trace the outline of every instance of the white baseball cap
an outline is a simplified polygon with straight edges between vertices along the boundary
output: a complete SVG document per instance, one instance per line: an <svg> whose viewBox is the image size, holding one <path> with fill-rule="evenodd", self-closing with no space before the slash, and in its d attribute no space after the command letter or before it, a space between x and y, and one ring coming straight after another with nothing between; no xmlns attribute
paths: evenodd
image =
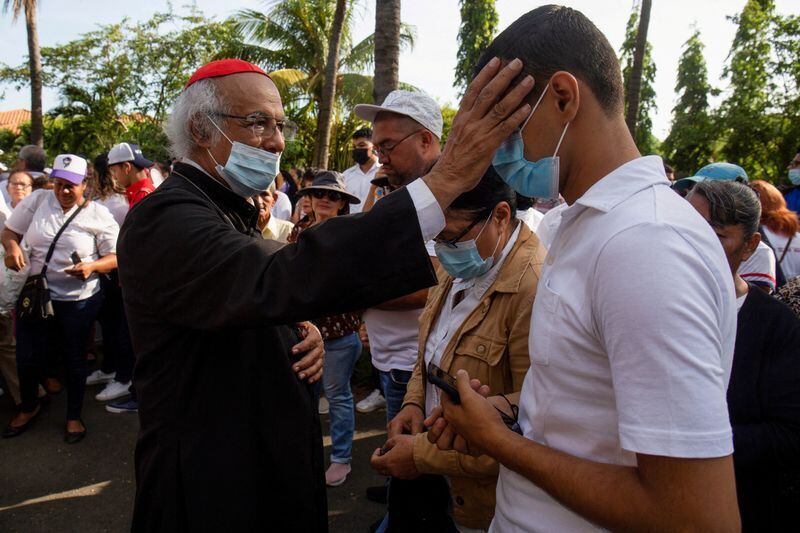
<svg viewBox="0 0 800 533"><path fill-rule="evenodd" d="M86 177L87 169L87 161L82 157L71 154L63 154L56 156L50 176L52 178L59 178L64 179L76 185L81 184Z"/></svg>
<svg viewBox="0 0 800 533"><path fill-rule="evenodd" d="M356 116L372 123L379 112L390 112L406 116L414 120L434 134L437 138L441 139L443 126L443 120L440 107L433 98L422 92L415 92L404 90L395 90L387 95L382 105L362 104L356 105L354 109Z"/></svg>

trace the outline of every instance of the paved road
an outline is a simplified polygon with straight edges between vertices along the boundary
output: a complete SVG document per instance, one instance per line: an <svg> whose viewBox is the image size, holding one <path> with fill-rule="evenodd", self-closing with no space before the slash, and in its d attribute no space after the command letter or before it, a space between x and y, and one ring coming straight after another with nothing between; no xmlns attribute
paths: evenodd
<svg viewBox="0 0 800 533"><path fill-rule="evenodd" d="M129 530L134 488L133 453L138 422L135 415L113 415L106 412L101 404L92 398L99 387L89 387L83 417L88 429L87 438L78 445L66 445L63 441L65 394L57 396L28 432L17 438L0 441L0 531L28 533L60 531L89 533L102 532L124 532ZM369 455L385 440L385 410L356 416L357 433L354 448L353 471L344 485L328 489L330 532L366 532L369 526L383 514L383 506L368 501L364 496L366 487L381 484L383 479L374 473L369 466ZM11 416L11 406L6 395L0 398L0 424L4 427ZM323 420L323 428L327 435L327 415Z"/></svg>

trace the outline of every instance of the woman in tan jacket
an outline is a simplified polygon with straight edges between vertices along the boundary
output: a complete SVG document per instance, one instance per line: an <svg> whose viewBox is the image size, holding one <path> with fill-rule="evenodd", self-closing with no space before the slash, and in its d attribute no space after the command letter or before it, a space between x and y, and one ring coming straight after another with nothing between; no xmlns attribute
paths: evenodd
<svg viewBox="0 0 800 533"><path fill-rule="evenodd" d="M491 393L509 395L519 392L529 365L528 337L531 312L540 270L546 252L536 236L515 217L515 195L491 167L476 188L460 196L445 213L446 227L436 240L436 252L440 262L438 286L432 289L420 320L419 353L402 409L389 425L389 438L383 449L372 457L373 467L381 473L410 480L422 474L439 474L449 477L453 506L453 517L460 531L486 531L493 517L498 464L488 457L472 457L452 451L440 451L424 437L423 419L439 404L440 391L426 379L426 366L432 362L453 376L461 368L491 388Z"/></svg>

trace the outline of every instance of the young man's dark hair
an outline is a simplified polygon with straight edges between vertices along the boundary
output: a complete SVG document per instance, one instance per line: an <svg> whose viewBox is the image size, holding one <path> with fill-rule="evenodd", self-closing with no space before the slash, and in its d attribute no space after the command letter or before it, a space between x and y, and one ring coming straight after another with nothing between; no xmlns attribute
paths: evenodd
<svg viewBox="0 0 800 533"><path fill-rule="evenodd" d="M509 61L518 57L524 66L519 79L529 74L534 77L535 87L529 96L534 102L544 89L554 73L561 70L569 72L588 86L608 116L621 112L624 99L621 71L616 53L606 38L590 20L580 12L564 6L546 5L533 10L520 17L491 43L479 60L474 71L476 75L494 56Z"/></svg>
<svg viewBox="0 0 800 533"><path fill-rule="evenodd" d="M365 138L371 141L372 137L372 129L367 127L360 129L353 133L352 139Z"/></svg>
<svg viewBox="0 0 800 533"><path fill-rule="evenodd" d="M674 168L670 165L665 162L664 165L664 169L666 174L674 174Z"/></svg>

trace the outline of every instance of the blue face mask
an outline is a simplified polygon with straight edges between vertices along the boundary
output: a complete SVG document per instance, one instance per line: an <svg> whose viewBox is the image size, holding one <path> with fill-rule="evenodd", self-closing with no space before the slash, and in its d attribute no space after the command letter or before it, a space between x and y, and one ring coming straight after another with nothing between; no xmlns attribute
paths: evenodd
<svg viewBox="0 0 800 533"><path fill-rule="evenodd" d="M522 132L541 102L549 87L549 84L543 92L532 109L529 116L518 131L513 134L499 147L494 156L492 163L495 169L508 185L521 195L530 198L554 199L558 197L559 190L559 158L557 154L566 133L569 123L565 127L559 140L553 156L544 158L534 162L527 161L524 156L524 143L522 137Z"/></svg>
<svg viewBox="0 0 800 533"><path fill-rule="evenodd" d="M455 243L455 249L442 242L435 242L435 253L442 266L453 278L468 279L480 276L489 271L494 263L494 254L503 236L499 236L495 249L488 258L483 259L478 252L476 241L480 236L488 223L490 216L475 239Z"/></svg>
<svg viewBox="0 0 800 533"><path fill-rule="evenodd" d="M788 170L788 177L792 184L796 186L800 185L800 168L793 168Z"/></svg>
<svg viewBox="0 0 800 533"><path fill-rule="evenodd" d="M231 141L223 131L209 118L214 125L233 146L227 161L224 166L220 165L208 150L209 154L216 165L216 171L228 184L235 193L244 198L249 198L267 190L274 181L279 171L280 155L237 142Z"/></svg>

